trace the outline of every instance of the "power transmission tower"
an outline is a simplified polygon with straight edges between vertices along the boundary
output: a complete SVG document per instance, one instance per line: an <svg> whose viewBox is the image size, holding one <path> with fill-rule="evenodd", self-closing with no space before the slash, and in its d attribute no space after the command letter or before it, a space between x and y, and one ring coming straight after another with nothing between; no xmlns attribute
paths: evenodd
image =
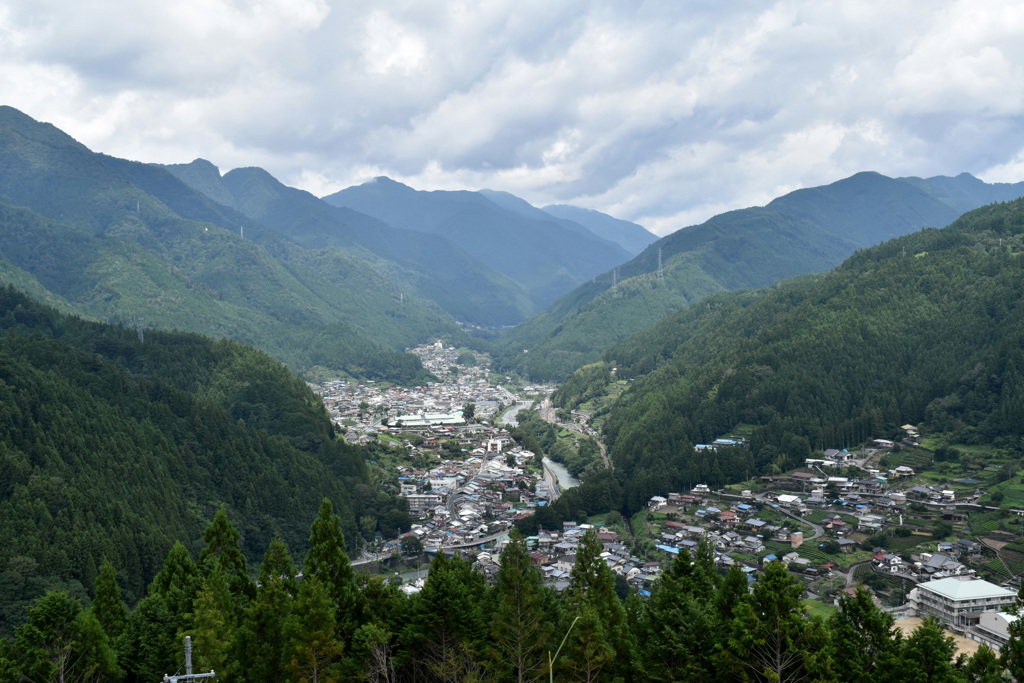
<svg viewBox="0 0 1024 683"><path fill-rule="evenodd" d="M136 321L136 328L138 336L140 343L144 343L144 335L143 326L144 318L141 316L137 316Z"/></svg>
<svg viewBox="0 0 1024 683"><path fill-rule="evenodd" d="M618 296L617 281L617 268L613 268L613 273L612 290L613 296Z"/></svg>
<svg viewBox="0 0 1024 683"><path fill-rule="evenodd" d="M658 253L658 257L657 280L663 280L663 273L662 252L662 248L659 247Z"/></svg>

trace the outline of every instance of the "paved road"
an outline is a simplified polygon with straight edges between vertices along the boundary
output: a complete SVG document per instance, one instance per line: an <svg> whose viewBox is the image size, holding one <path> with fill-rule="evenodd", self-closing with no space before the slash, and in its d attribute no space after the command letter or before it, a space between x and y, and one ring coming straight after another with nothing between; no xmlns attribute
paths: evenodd
<svg viewBox="0 0 1024 683"><path fill-rule="evenodd" d="M563 428L580 433L581 436L587 436L577 424L573 423L562 423L557 420L556 413L549 397L540 404L538 411L540 417L544 420ZM602 458L606 469L611 469L611 466L604 443L597 437L593 437L599 446Z"/></svg>
<svg viewBox="0 0 1024 683"><path fill-rule="evenodd" d="M560 488L559 490L557 475L548 467L547 463L542 462L543 472L545 480L551 492L551 498L550 502L553 503L559 498L560 494Z"/></svg>
<svg viewBox="0 0 1024 683"><path fill-rule="evenodd" d="M783 514L812 527L814 531L811 537L804 538L805 542L811 540L824 536L824 529L820 526L811 522L806 519L779 506L780 507L772 508Z"/></svg>

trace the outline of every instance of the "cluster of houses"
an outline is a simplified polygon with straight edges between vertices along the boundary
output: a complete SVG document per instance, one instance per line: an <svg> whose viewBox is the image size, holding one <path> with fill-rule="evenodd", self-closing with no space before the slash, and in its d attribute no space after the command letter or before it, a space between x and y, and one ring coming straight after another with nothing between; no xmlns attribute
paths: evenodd
<svg viewBox="0 0 1024 683"><path fill-rule="evenodd" d="M589 530L594 529L603 547L601 558L615 574L620 575L643 595L649 595L649 590L660 573L660 562L641 559L633 555L614 529L566 521L560 530L541 530L537 536L531 536L526 539L533 563L539 567L547 584L562 592L568 585L570 574L576 562L577 549L583 537ZM500 567L499 557L503 542L499 542L494 550L478 554L474 566L492 581Z"/></svg>
<svg viewBox="0 0 1024 683"><path fill-rule="evenodd" d="M357 382L334 380L323 383L318 390L334 424L344 431L346 440L356 443L366 443L376 438L378 433L400 424L405 432L414 429L437 436L457 435L467 425L462 412L466 403L474 404L476 421L490 422L500 408L516 403L516 395L500 385L492 386L488 381L489 361L484 354L475 354L476 366L456 366L459 352L438 342L409 350L420 358L425 368L441 380L422 386L403 388L377 384L373 381Z"/></svg>
<svg viewBox="0 0 1024 683"><path fill-rule="evenodd" d="M935 552L911 553L910 562L905 562L898 554L887 552L879 547L875 549L872 561L877 571L899 574L919 583L954 577L968 577L976 575L976 569L962 562L963 558L980 555L982 545L969 539L961 539L956 542L940 542Z"/></svg>
<svg viewBox="0 0 1024 683"><path fill-rule="evenodd" d="M417 470L411 467L400 467L399 482L402 494L409 502L410 514L419 519L409 532L421 540L428 551L454 546L467 547L492 540L508 531L515 521L531 514L536 507L547 504L552 494L542 476L535 471L528 471L528 466L535 458L535 454L512 444L505 433L491 436L471 451L468 457L462 460L447 460L428 470Z"/></svg>
<svg viewBox="0 0 1024 683"><path fill-rule="evenodd" d="M647 503L650 511L679 511L696 508L693 515L698 523L690 524L679 521L666 521L657 541L656 549L674 556L683 550L694 553L701 540L707 539L715 550L715 562L724 566L731 566L738 563L731 555L736 553L752 555L766 551L765 540L769 539L788 544L794 549L803 544L803 532L791 530L785 526L772 524L757 518L758 505L764 504L753 499L733 501L727 508L723 503L713 504L709 498L710 492L706 485L698 485L689 494L669 493L667 497L655 496ZM773 555L769 555L766 559L780 559Z"/></svg>

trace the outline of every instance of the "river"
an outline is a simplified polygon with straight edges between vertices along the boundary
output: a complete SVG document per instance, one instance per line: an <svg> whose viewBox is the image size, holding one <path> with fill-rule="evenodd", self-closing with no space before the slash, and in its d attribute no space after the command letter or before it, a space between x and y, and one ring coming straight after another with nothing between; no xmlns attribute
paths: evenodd
<svg viewBox="0 0 1024 683"><path fill-rule="evenodd" d="M497 419L497 424L503 424L509 427L515 427L518 423L516 419L516 416L520 410L531 408L533 401L520 401L506 411L502 416Z"/></svg>
<svg viewBox="0 0 1024 683"><path fill-rule="evenodd" d="M554 472L560 487L563 491L579 485L579 481L570 474L562 464L553 461L547 457L543 457L543 463L550 471Z"/></svg>

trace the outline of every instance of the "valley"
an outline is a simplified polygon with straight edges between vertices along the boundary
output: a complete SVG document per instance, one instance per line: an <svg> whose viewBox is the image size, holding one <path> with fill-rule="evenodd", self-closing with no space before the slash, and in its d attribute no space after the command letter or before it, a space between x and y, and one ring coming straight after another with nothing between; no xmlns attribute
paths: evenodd
<svg viewBox="0 0 1024 683"><path fill-rule="evenodd" d="M747 629L779 609L802 644L789 646L798 673L837 679L830 654L864 633L853 614L884 625L879 645L906 667L926 637L951 648L941 629L1012 652L1021 634L990 620L1013 604L1024 570L1024 360L1023 185L986 184L970 176L898 179L866 172L656 237L637 225L571 206L538 208L504 191L421 191L383 176L322 198L285 185L261 168L219 169L210 162L150 165L95 153L53 127L6 107L0 112L0 414L0 682L37 665L50 614L70 614L95 679L145 681L173 667L184 634L231 680L307 680L296 662L325 641L327 667L338 680L370 679L391 666L406 680L503 679L518 618L534 623L530 658L579 624L566 667L578 674L599 661L602 681L631 676L630 663L642 662L643 680L720 679L758 648ZM991 602L942 611L962 583ZM932 617L897 637L895 619Z"/></svg>

